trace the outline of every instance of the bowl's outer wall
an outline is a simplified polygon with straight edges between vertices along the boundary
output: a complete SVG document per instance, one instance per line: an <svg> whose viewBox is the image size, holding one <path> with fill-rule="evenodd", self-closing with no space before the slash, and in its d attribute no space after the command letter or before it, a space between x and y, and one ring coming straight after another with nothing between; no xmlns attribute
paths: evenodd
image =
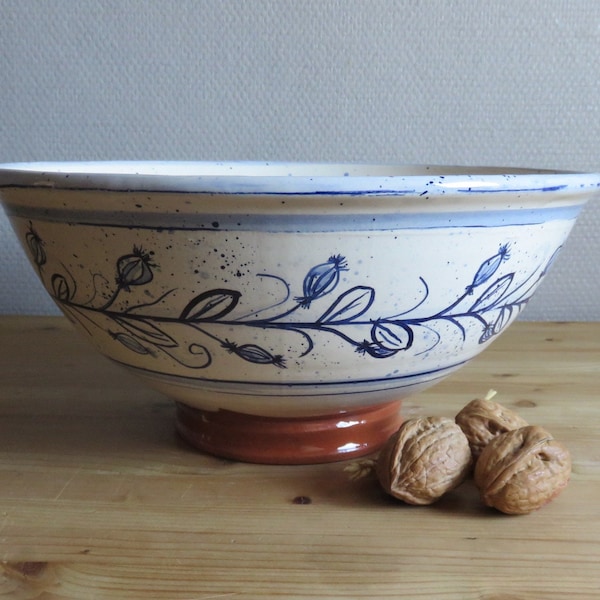
<svg viewBox="0 0 600 600"><path fill-rule="evenodd" d="M563 245L585 200L595 191L590 183L586 189L561 191L550 185L535 191L445 193L443 204L408 194L335 194L240 196L145 191L111 192L94 190L12 187L2 191L11 222L43 284L59 307L102 353L134 370L161 391L192 406L274 416L296 416L321 414L397 399L435 383L479 353L511 324L542 281Z"/></svg>

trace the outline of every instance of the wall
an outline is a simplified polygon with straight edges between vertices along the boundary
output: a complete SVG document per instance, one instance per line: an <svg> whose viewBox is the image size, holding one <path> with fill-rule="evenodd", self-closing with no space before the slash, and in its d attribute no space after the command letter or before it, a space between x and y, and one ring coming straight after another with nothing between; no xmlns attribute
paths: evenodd
<svg viewBox="0 0 600 600"><path fill-rule="evenodd" d="M585 170L600 170L600 76L600 6L596 0L511 0L489 3L478 0L251 0L166 0L140 1L0 0L0 162L38 160L121 159L259 159L514 165ZM589 205L552 273L526 311L526 319L600 319L600 275L597 258L600 254L600 204ZM0 313L51 313L55 311L29 269L4 216L0 216Z"/></svg>

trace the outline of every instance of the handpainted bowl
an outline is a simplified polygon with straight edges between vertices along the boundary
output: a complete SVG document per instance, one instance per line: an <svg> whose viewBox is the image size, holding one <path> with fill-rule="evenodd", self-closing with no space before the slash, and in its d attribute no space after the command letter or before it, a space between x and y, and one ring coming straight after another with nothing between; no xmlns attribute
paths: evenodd
<svg viewBox="0 0 600 600"><path fill-rule="evenodd" d="M400 400L443 379L485 349L521 312L557 257L584 203L599 192L600 175L513 169L269 163L102 162L13 164L0 166L0 195L15 231L46 289L63 312L99 351L176 401L176 427L183 437L202 450L228 458L265 463L306 463L345 459L374 452L400 424Z"/></svg>

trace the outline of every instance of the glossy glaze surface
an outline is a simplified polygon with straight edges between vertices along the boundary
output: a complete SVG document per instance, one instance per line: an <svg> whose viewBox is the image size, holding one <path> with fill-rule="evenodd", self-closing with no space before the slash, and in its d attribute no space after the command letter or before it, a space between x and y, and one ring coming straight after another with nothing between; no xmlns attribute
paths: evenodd
<svg viewBox="0 0 600 600"><path fill-rule="evenodd" d="M104 355L134 371L149 384L192 409L283 419L323 417L395 402L440 381L486 348L520 314L557 257L584 203L596 194L600 177L594 175L520 170L338 165L228 163L46 163L0 167L0 192L12 224L44 286L61 309Z"/></svg>

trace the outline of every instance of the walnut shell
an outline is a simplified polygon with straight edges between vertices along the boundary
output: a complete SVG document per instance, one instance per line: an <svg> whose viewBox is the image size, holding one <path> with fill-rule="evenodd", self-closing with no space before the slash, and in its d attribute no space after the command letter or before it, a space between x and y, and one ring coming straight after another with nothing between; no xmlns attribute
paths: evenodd
<svg viewBox="0 0 600 600"><path fill-rule="evenodd" d="M455 416L455 421L461 428L469 441L474 460L478 458L483 450L494 437L506 432L527 426L527 422L515 412L486 397L485 399L478 399L470 402Z"/></svg>
<svg viewBox="0 0 600 600"><path fill-rule="evenodd" d="M431 504L440 498L443 494L459 485L469 474L472 460L468 440L458 425L451 419L443 417L422 417L406 421L395 434L391 436L378 457L375 471L384 490L391 495L409 504L422 505Z"/></svg>
<svg viewBox="0 0 600 600"><path fill-rule="evenodd" d="M569 451L549 433L539 426L527 426L522 428L504 433L493 439L482 452L475 466L474 478L484 504L508 514L526 514L538 509L556 497L568 483L571 471L571 461Z"/></svg>

